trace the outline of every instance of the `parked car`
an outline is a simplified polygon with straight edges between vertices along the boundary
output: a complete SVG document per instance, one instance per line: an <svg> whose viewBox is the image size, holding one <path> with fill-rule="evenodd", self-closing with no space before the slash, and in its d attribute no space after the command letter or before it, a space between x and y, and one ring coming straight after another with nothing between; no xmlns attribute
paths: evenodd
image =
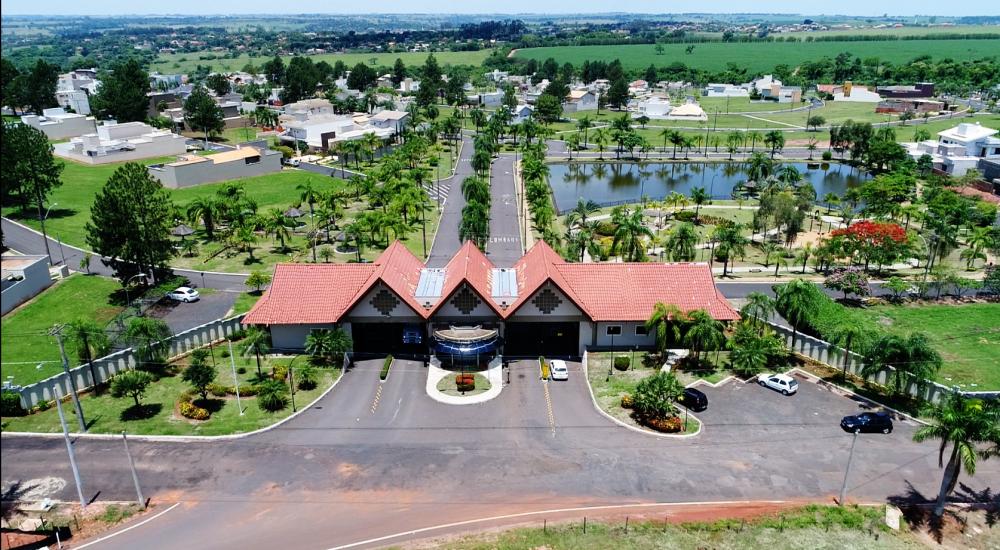
<svg viewBox="0 0 1000 550"><path fill-rule="evenodd" d="M423 339L421 328L417 325L405 325L403 331L403 344L421 344Z"/></svg>
<svg viewBox="0 0 1000 550"><path fill-rule="evenodd" d="M892 432L893 428L892 420L888 413L884 412L867 412L856 415L845 416L840 423L841 427L847 432L866 433L880 432L884 434L888 434Z"/></svg>
<svg viewBox="0 0 1000 550"><path fill-rule="evenodd" d="M296 167L300 166L300 159L296 158L291 158L286 161L285 164L289 166Z"/></svg>
<svg viewBox="0 0 1000 550"><path fill-rule="evenodd" d="M677 401L692 411L697 412L706 410L708 406L708 400L706 395L702 392L693 388L685 388L684 392Z"/></svg>
<svg viewBox="0 0 1000 550"><path fill-rule="evenodd" d="M568 368L566 364L563 360L552 360L550 363L550 375L552 380L568 380Z"/></svg>
<svg viewBox="0 0 1000 550"><path fill-rule="evenodd" d="M790 395L796 393L798 388L798 382L790 376L783 374L762 374L758 376L758 383L762 386L767 387L780 392L784 395Z"/></svg>
<svg viewBox="0 0 1000 550"><path fill-rule="evenodd" d="M187 303L196 301L200 299L200 295L197 290L187 287L182 286L168 293L167 297L173 300Z"/></svg>

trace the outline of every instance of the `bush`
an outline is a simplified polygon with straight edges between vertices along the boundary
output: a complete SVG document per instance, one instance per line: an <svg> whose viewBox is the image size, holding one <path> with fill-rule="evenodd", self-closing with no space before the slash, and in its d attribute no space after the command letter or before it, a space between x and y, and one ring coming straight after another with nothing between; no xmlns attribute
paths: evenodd
<svg viewBox="0 0 1000 550"><path fill-rule="evenodd" d="M385 358L380 374L380 380L386 380L389 373L390 368L393 362L393 357L394 356L390 355Z"/></svg>
<svg viewBox="0 0 1000 550"><path fill-rule="evenodd" d="M675 433L680 432L683 428L682 420L676 416L672 416L667 418L648 418L644 420L644 424L657 431L667 433Z"/></svg>
<svg viewBox="0 0 1000 550"><path fill-rule="evenodd" d="M675 220L683 222L690 222L694 220L695 216L695 211L684 210L683 211L675 212L673 216Z"/></svg>
<svg viewBox="0 0 1000 550"><path fill-rule="evenodd" d="M216 397L225 397L232 392L231 391L232 388L216 383L211 383L206 388L209 393Z"/></svg>
<svg viewBox="0 0 1000 550"><path fill-rule="evenodd" d="M822 160L827 161L831 161L833 157L832 153L829 151L824 151L822 154Z"/></svg>
<svg viewBox="0 0 1000 550"><path fill-rule="evenodd" d="M617 229L617 225L609 221L601 221L597 224L595 232L599 235L607 237L613 237Z"/></svg>
<svg viewBox="0 0 1000 550"><path fill-rule="evenodd" d="M247 371L246 367L240 366L241 367L237 367L236 372L239 374L245 374Z"/></svg>
<svg viewBox="0 0 1000 550"><path fill-rule="evenodd" d="M288 375L288 367L283 365L279 365L274 367L272 377L275 380L283 381L287 379Z"/></svg>
<svg viewBox="0 0 1000 550"><path fill-rule="evenodd" d="M633 397L627 394L621 397L621 407L625 409L632 409L634 406Z"/></svg>
<svg viewBox="0 0 1000 550"><path fill-rule="evenodd" d="M0 416L6 417L23 416L27 414L27 412L22 406L20 396L18 393L11 391L2 391L2 397L0 397Z"/></svg>
<svg viewBox="0 0 1000 550"><path fill-rule="evenodd" d="M640 381L633 394L634 409L639 418L646 419L663 419L673 416L673 404L682 394L684 389L672 372L658 372Z"/></svg>
<svg viewBox="0 0 1000 550"><path fill-rule="evenodd" d="M200 421L209 419L210 415L209 411L201 407L195 405L189 401L181 401L179 405L179 411L181 415L187 418Z"/></svg>
<svg viewBox="0 0 1000 550"><path fill-rule="evenodd" d="M315 368L309 365L307 365L298 371L296 375L297 379L296 383L298 388L305 391L315 389L317 385Z"/></svg>
<svg viewBox="0 0 1000 550"><path fill-rule="evenodd" d="M269 412L276 412L285 408L288 404L287 387L281 382L274 380L270 380L262 383L257 386L257 404L263 410Z"/></svg>
<svg viewBox="0 0 1000 550"><path fill-rule="evenodd" d="M623 371L628 370L631 365L631 361L630 356L624 355L614 357L613 365L616 370Z"/></svg>

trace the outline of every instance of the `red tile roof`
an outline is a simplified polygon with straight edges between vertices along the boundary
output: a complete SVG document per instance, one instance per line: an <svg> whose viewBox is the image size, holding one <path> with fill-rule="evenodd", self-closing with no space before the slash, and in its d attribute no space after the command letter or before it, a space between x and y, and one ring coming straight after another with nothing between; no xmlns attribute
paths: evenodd
<svg viewBox="0 0 1000 550"><path fill-rule="evenodd" d="M492 262L470 242L466 243L447 264L441 297L435 308L424 308L414 297L424 264L397 240L373 264L281 264L276 266L272 286L246 316L243 324L304 324L337 322L379 281L388 286L421 317L428 318L465 282L502 318L511 317L546 281L554 284L593 321L638 321L646 319L657 302L671 303L686 311L704 309L717 320L737 320L738 314L716 288L709 266L705 264L619 263L568 263L541 240L514 265L519 293L509 308L502 309L492 300L491 279Z"/></svg>

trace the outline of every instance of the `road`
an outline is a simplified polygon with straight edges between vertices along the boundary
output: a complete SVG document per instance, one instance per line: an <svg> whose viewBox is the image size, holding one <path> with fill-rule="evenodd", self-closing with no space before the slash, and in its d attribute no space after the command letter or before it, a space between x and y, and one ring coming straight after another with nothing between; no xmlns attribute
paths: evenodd
<svg viewBox="0 0 1000 550"><path fill-rule="evenodd" d="M579 364L571 364L570 380L557 383L540 382L536 362L512 363L509 384L497 398L484 404L457 407L433 402L423 391L426 372L421 362L396 361L385 383L379 383L380 360L358 363L329 394L292 421L266 433L230 442L130 442L144 491L163 508L176 501L182 504L167 515L101 543L103 548L243 548L256 547L329 548L410 530L487 516L592 505L761 499L802 499L828 502L839 491L851 438L835 425L840 415L857 411L860 404L807 382L791 398L742 382L708 391L711 407L703 416L705 432L688 440L667 440L633 432L610 422L594 409ZM858 443L849 485L851 498L878 501L934 494L940 476L935 443L912 443L913 425L899 422L893 435L863 435ZM75 494L61 439L4 436L1 471L6 490L15 492L35 478L56 477L69 482L51 497L72 500ZM120 442L78 438L75 443L86 497L127 500L134 496ZM973 479L963 475L961 494L981 494L1000 479L1000 463L983 462Z"/></svg>

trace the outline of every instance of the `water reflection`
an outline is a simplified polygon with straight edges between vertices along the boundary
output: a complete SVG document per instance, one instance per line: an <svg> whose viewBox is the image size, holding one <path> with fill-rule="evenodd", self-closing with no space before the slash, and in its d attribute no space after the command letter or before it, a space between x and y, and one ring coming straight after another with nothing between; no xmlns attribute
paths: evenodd
<svg viewBox="0 0 1000 550"><path fill-rule="evenodd" d="M550 165L550 182L558 210L572 208L580 197L602 204L639 201L644 196L657 201L675 191L688 196L692 187L704 187L714 199L731 199L733 188L746 180L745 165L737 163L573 163ZM798 169L805 181L810 183L819 197L832 193L841 196L850 188L864 180L865 176L844 165L836 164L818 164L811 168L805 163L786 163Z"/></svg>

